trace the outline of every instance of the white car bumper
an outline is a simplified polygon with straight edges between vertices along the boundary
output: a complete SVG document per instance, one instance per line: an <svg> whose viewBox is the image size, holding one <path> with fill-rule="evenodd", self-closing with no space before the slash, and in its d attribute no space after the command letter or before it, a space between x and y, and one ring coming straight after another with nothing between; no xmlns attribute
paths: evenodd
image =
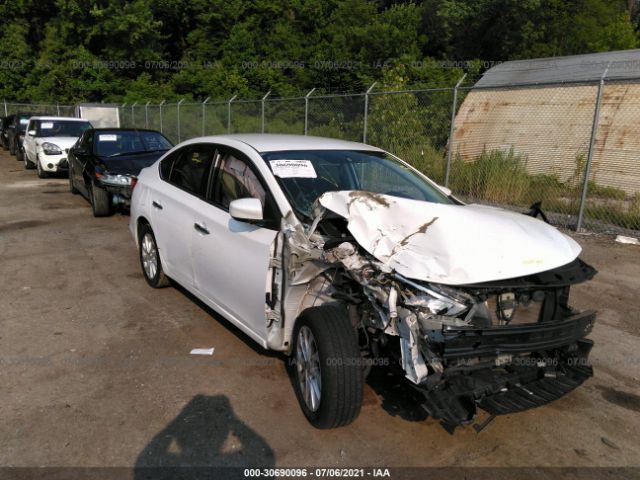
<svg viewBox="0 0 640 480"><path fill-rule="evenodd" d="M63 152L62 154L53 155L49 155L39 152L38 155L38 160L40 163L41 169L47 172L57 172L68 171L68 165L67 154Z"/></svg>

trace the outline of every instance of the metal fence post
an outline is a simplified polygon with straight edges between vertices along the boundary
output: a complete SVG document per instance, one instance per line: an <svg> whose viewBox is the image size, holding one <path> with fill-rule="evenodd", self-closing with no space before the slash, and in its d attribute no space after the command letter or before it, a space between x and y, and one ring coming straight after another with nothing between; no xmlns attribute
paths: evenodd
<svg viewBox="0 0 640 480"><path fill-rule="evenodd" d="M56 104L56 109L57 115L59 118L60 114L60 107L58 101Z"/></svg>
<svg viewBox="0 0 640 480"><path fill-rule="evenodd" d="M207 102L211 99L208 96L202 103L202 136L205 136L206 114L206 106Z"/></svg>
<svg viewBox="0 0 640 480"><path fill-rule="evenodd" d="M367 139L368 121L369 99L369 95L377 83L378 82L374 82L367 90L365 93L364 115L363 122L363 143L366 143Z"/></svg>
<svg viewBox="0 0 640 480"><path fill-rule="evenodd" d="M452 105L450 126L449 139L449 143L447 151L446 167L445 172L444 186L448 188L451 166L452 155L453 147L453 138L455 130L455 121L457 106L457 97L458 89L468 74L465 73L459 80L456 84L453 90L453 100Z"/></svg>
<svg viewBox="0 0 640 480"><path fill-rule="evenodd" d="M312 88L305 96L305 102L304 123L304 135L307 135L308 131L308 114L309 98L316 89L317 88Z"/></svg>
<svg viewBox="0 0 640 480"><path fill-rule="evenodd" d="M150 103L150 101L147 101L145 105L145 128L148 128L148 107Z"/></svg>
<svg viewBox="0 0 640 480"><path fill-rule="evenodd" d="M136 127L134 109L135 105L137 105L137 102L134 102L131 106L131 115L132 127L134 128Z"/></svg>
<svg viewBox="0 0 640 480"><path fill-rule="evenodd" d="M4 108L5 116L8 116L8 109L6 99L3 99L4 103Z"/></svg>
<svg viewBox="0 0 640 480"><path fill-rule="evenodd" d="M160 126L160 132L163 133L163 122L162 107L165 102L165 100L162 100L159 105Z"/></svg>
<svg viewBox="0 0 640 480"><path fill-rule="evenodd" d="M588 190L589 177L592 161L594 147L597 134L602 96L602 92L604 85L606 76L611 63L609 62L602 75L599 82L597 91L595 107L587 158L584 172L584 176L580 202L576 228L577 233L582 230L582 226Z"/></svg>
<svg viewBox="0 0 640 480"><path fill-rule="evenodd" d="M122 120L120 121L124 121L126 113L125 111L125 107L127 104L127 102L126 102L121 105L122 112ZM120 118L120 108L119 110L119 120Z"/></svg>
<svg viewBox="0 0 640 480"><path fill-rule="evenodd" d="M271 91L270 89L262 98L261 101L261 133L265 133L265 104L267 97L270 95Z"/></svg>
<svg viewBox="0 0 640 480"><path fill-rule="evenodd" d="M181 141L181 127L180 108L181 104L185 101L182 99L178 102L177 107L177 131L178 143L182 142Z"/></svg>
<svg viewBox="0 0 640 480"><path fill-rule="evenodd" d="M228 108L228 112L227 127L228 133L231 133L231 103L236 99L237 95L238 94L236 94L228 100L227 104Z"/></svg>

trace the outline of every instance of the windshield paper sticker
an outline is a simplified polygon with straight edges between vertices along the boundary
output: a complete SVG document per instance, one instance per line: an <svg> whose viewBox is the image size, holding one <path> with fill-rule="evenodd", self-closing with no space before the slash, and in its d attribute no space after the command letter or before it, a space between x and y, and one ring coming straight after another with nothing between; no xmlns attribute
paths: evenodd
<svg viewBox="0 0 640 480"><path fill-rule="evenodd" d="M273 174L281 178L317 178L317 174L311 161L307 160L271 160L270 163Z"/></svg>
<svg viewBox="0 0 640 480"><path fill-rule="evenodd" d="M117 135L115 134L100 134L99 137L99 141L117 141Z"/></svg>
<svg viewBox="0 0 640 480"><path fill-rule="evenodd" d="M53 127L53 122L43 122L41 125L41 129L52 129Z"/></svg>

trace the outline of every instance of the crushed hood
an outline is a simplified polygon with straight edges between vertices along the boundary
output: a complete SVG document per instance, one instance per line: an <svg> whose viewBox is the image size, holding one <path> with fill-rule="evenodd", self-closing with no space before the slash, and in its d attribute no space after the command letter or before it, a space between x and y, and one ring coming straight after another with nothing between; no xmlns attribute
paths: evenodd
<svg viewBox="0 0 640 480"><path fill-rule="evenodd" d="M570 263L579 255L581 248L575 241L544 222L522 214L482 205L457 205L439 204L359 191L339 191L324 193L317 201L326 208L348 220L348 229L360 246L389 268L408 278L451 285L464 285L525 276L549 270Z"/></svg>

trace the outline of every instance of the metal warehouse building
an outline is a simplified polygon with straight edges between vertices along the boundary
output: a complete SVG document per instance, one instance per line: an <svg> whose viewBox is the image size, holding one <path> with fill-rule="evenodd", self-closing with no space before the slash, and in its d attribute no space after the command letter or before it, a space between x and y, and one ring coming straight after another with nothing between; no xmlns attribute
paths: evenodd
<svg viewBox="0 0 640 480"><path fill-rule="evenodd" d="M472 161L484 152L495 150L511 151L523 159L530 174L555 175L560 182L581 183L591 146L591 165L589 179L599 186L616 188L624 191L627 196L640 195L640 49L574 56L505 62L488 70L467 94L456 116L452 150L462 161Z"/></svg>

